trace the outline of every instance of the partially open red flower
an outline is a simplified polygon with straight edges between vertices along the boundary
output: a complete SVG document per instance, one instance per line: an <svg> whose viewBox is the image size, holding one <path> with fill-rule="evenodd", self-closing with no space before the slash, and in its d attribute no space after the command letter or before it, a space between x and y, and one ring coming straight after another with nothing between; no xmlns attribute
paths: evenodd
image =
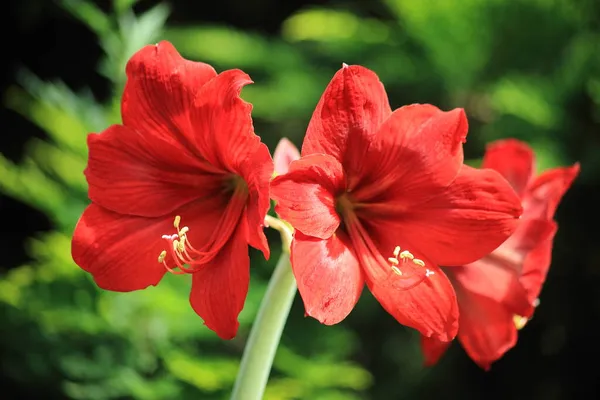
<svg viewBox="0 0 600 400"><path fill-rule="evenodd" d="M483 167L497 170L507 179L521 198L524 211L516 231L508 240L488 255L475 262L459 267L444 268L457 293L460 312L458 339L470 357L480 366L486 369L517 343L517 332L532 315L550 264L553 240L557 227L553 219L557 206L579 171L578 163L571 167L551 169L534 178L534 153L525 143L510 139L489 144L484 158ZM435 364L450 344L423 337L422 343L427 365Z"/></svg>
<svg viewBox="0 0 600 400"><path fill-rule="evenodd" d="M166 271L192 274L191 306L221 338L234 338L238 327L237 317L243 306L249 285L249 268L248 243L269 257L269 249L262 228L265 215L269 207L269 183L273 170L273 164L267 148L254 133L251 115L252 106L239 98L241 88L252 80L240 70L231 70L218 74L208 64L184 60L169 42L141 48L129 61L126 68L127 81L122 100L122 125L113 125L101 133L88 135L89 157L86 173L92 204L85 210L76 227L72 244L72 257L79 266L90 273L100 288L123 292L141 289L158 284Z"/></svg>
<svg viewBox="0 0 600 400"><path fill-rule="evenodd" d="M300 153L296 146L287 138L282 138L279 142L274 151L273 155L275 174L279 175L287 173L289 169L289 165L294 161L300 158Z"/></svg>
<svg viewBox="0 0 600 400"><path fill-rule="evenodd" d="M474 169L463 165L463 143L467 134L467 119L460 108L445 113L432 105L412 105L391 111L384 88L375 73L360 66L344 66L334 77L319 102L308 127L302 150L302 158L292 163L288 173L274 179L271 188L272 196L277 202L276 211L296 228L290 258L307 314L326 324L336 324L348 315L358 300L365 283L384 308L401 323L419 330L422 334L442 340L451 340L457 332L458 307L452 285L437 265L458 265L476 260L494 249L514 231L521 208L519 199L506 181L495 171Z"/></svg>

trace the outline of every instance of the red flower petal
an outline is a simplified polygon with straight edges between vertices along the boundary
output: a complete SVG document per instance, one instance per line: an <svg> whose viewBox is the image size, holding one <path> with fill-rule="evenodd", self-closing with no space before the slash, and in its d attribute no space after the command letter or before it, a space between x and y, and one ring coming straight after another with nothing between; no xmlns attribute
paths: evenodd
<svg viewBox="0 0 600 400"><path fill-rule="evenodd" d="M360 297L364 284L364 280L360 266L353 252L348 238L345 233L339 232L324 240L307 236L296 230L291 249L291 258L293 271L297 282L299 291L304 302L306 314L327 325L332 325L344 320L354 307Z"/></svg>
<svg viewBox="0 0 600 400"><path fill-rule="evenodd" d="M223 181L214 175L203 172L203 165L178 143L165 137L142 133L121 125L113 125L100 134L90 134L88 138L89 156L88 165L85 171L89 186L89 196L92 201L106 208L119 213L149 217L156 217L168 214L187 203L200 197L205 193L219 193Z"/></svg>
<svg viewBox="0 0 600 400"><path fill-rule="evenodd" d="M183 144L187 148L192 149L193 133L190 124L190 111L193 106L196 93L202 86L217 75L214 69L208 64L185 60L169 42L163 41L155 45L146 46L137 52L129 61L126 68L127 82L124 91L121 110L124 125L133 128L142 134L172 138Z"/></svg>
<svg viewBox="0 0 600 400"><path fill-rule="evenodd" d="M540 288L549 265L549 254L544 263L537 255L539 247L543 247L547 241L551 242L555 229L555 224L551 221L520 219L519 226L514 234L500 246L490 254L475 262L461 267L446 268L446 272L453 283L464 289L483 297L487 297L501 303L515 314L529 318L533 314L535 297L531 298L523 286L522 271L525 264L529 258L533 263L526 266L535 268L531 272L533 281L539 282L538 290Z"/></svg>
<svg viewBox="0 0 600 400"><path fill-rule="evenodd" d="M252 105L241 99L240 94L243 87L253 82L249 76L241 70L229 70L223 72L203 86L197 94L195 101L195 108L191 118L195 135L195 144L200 152L210 163L230 172L239 174L247 162L254 157L254 153L261 147L260 137L255 134L251 117Z"/></svg>
<svg viewBox="0 0 600 400"><path fill-rule="evenodd" d="M556 223L550 221L550 231L546 240L540 243L531 251L527 255L524 261L520 281L526 291L528 300L532 304L538 298L545 280L551 263L553 239L557 229ZM521 315L528 316L526 313Z"/></svg>
<svg viewBox="0 0 600 400"><path fill-rule="evenodd" d="M223 205L218 197L208 200L195 201L175 211L173 217L147 218L118 214L105 209L95 204L88 206L76 226L72 242L72 256L77 265L92 274L99 287L114 291L129 291L141 289L151 285L156 285L167 270L158 260L159 254L171 244L161 236L176 233L173 223L175 214L180 215L184 225L189 226L188 239L196 248L202 248L206 243L213 232L223 214ZM171 258L167 257L167 264L172 266Z"/></svg>
<svg viewBox="0 0 600 400"><path fill-rule="evenodd" d="M72 256L76 264L86 271L92 274L97 285L103 289L122 292L144 289L149 286L158 284L166 271L163 265L158 263L157 259L165 244L160 236L172 230L172 220L164 219L150 219L138 217L125 216L106 210L95 204L91 204L86 209L78 222L74 232L72 243Z"/></svg>
<svg viewBox="0 0 600 400"><path fill-rule="evenodd" d="M229 70L220 74L202 87L197 96L192 118L195 134L195 145L200 153L213 165L242 177L248 187L249 197L247 206L248 240L252 246L262 251L267 259L269 255L269 248L262 229L265 216L270 206L269 193L269 182L273 173L273 163L268 149L254 132L251 115L252 105L242 100L239 95L243 87L252 82L249 76L240 70Z"/></svg>
<svg viewBox="0 0 600 400"><path fill-rule="evenodd" d="M460 309L460 329L458 338L470 358L482 368L489 369L492 362L498 360L507 351L515 345L517 340L517 330L513 321L514 314L500 303L486 297L465 290L457 289Z"/></svg>
<svg viewBox="0 0 600 400"><path fill-rule="evenodd" d="M548 170L543 173L534 180L526 190L523 200L524 216L531 218L535 218L551 220L553 218L559 203L564 195L571 185L573 181L579 173L580 167L578 163L570 167L561 167Z"/></svg>
<svg viewBox="0 0 600 400"><path fill-rule="evenodd" d="M352 154L365 151L371 136L375 133L382 122L390 115L391 111L385 89L375 73L361 66L345 66L335 74L322 96L314 112L308 127L302 148L302 156L317 153L327 154L335 158L346 167L353 168L348 163L355 163L356 159Z"/></svg>
<svg viewBox="0 0 600 400"><path fill-rule="evenodd" d="M305 156L291 164L289 173L276 177L271 184L271 196L277 202L276 212L298 230L307 235L323 239L329 238L337 229L340 223L340 218L335 208L335 196L344 189L344 175L340 163L333 157L323 154L315 154L309 156Z"/></svg>
<svg viewBox="0 0 600 400"><path fill-rule="evenodd" d="M508 181L519 196L522 196L535 171L535 157L531 148L524 142L519 141L515 139L509 139L505 140L500 140L492 143L487 146L483 161L482 167L496 170Z"/></svg>
<svg viewBox="0 0 600 400"><path fill-rule="evenodd" d="M520 201L508 183L495 171L487 169L481 171L464 165L455 180L446 190L398 220L398 226L435 264L448 266L461 265L474 261L489 253L497 247L515 231L521 211Z"/></svg>
<svg viewBox="0 0 600 400"><path fill-rule="evenodd" d="M433 106L416 104L397 109L381 127L374 139L361 166L360 180L350 183L351 189L356 188L354 195L358 201L376 203L369 209L382 214L405 212L411 205L419 204L443 190L456 176L463 162L462 144L465 140L469 128L464 111L460 109L444 112Z"/></svg>
<svg viewBox="0 0 600 400"><path fill-rule="evenodd" d="M435 365L446 351L452 342L445 342L435 339L421 336L421 347L425 358L424 362L425 366L431 366Z"/></svg>
<svg viewBox="0 0 600 400"><path fill-rule="evenodd" d="M534 219L525 217L521 217L518 223L518 227L511 237L489 255L502 262L505 267L512 268L519 276L523 271L523 263L530 252L534 250L543 243L552 238L556 231L556 225L553 221Z"/></svg>
<svg viewBox="0 0 600 400"><path fill-rule="evenodd" d="M402 250L409 250L415 258L424 261L426 267L418 267L429 271L426 278L422 282L408 290L404 277L396 275L391 267L385 271L375 268L379 264L371 263L362 264L366 282L373 295L390 314L400 323L418 330L422 335L444 341L450 341L455 337L458 330L458 306L454 290L450 282L442 270L425 257L412 243L401 236L402 232L392 229L389 225L381 224L376 225L371 222L368 226L371 237L382 255L387 255L391 257L395 246L400 246ZM401 264L399 269L404 270L405 266Z"/></svg>
<svg viewBox="0 0 600 400"><path fill-rule="evenodd" d="M491 255L470 264L460 267L453 267L445 268L445 271L457 291L468 292L476 296L475 299L479 299L484 297L502 305L513 314L517 314L523 316L530 316L533 310L532 303L528 301L526 293L519 280L519 276L513 269L502 264L500 260L496 259ZM459 306L465 306L459 299Z"/></svg>
<svg viewBox="0 0 600 400"><path fill-rule="evenodd" d="M236 336L239 325L238 316L242 309L247 295L250 277L248 249L245 234L245 226L240 225L232 237L213 261L205 265L192 275L192 287L190 297L190 302L194 310L204 321L208 328L214 331L223 339L231 339Z"/></svg>
<svg viewBox="0 0 600 400"><path fill-rule="evenodd" d="M266 145L261 143L251 158L246 162L240 166L240 172L247 184L249 192L245 215L247 224L248 235L247 236L248 241L251 246L261 251L266 259L269 259L270 251L266 237L263 229L265 216L270 208L270 180L273 173L273 164L270 153Z"/></svg>
<svg viewBox="0 0 600 400"><path fill-rule="evenodd" d="M279 142L275 149L273 157L274 162L275 166L275 172L278 176L284 174L288 172L290 163L300 158L300 152L296 147L290 140L286 138L282 138Z"/></svg>
<svg viewBox="0 0 600 400"><path fill-rule="evenodd" d="M459 313L454 290L450 282L442 270L426 261L427 267L433 274L416 286L407 290L402 286L398 286L393 271L386 279L382 279L381 275L372 275L370 269L365 269L366 281L369 288L373 295L390 314L400 323L418 330L421 334L438 340L449 341L456 336L458 329L458 317Z"/></svg>

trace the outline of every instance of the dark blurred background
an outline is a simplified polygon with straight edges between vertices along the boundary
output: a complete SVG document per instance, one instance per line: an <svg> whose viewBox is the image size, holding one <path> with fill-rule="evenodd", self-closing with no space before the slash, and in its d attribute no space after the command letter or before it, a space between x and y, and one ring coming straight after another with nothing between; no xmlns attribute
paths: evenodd
<svg viewBox="0 0 600 400"><path fill-rule="evenodd" d="M0 121L0 218L2 230L0 273L0 399L225 399L232 384L243 345L277 255L277 236L269 233L275 251L269 263L253 252L253 280L238 339L221 343L194 315L187 303L188 281L169 276L161 286L130 294L102 293L70 259L69 236L87 200L83 170L86 161L85 136L119 121L118 110L126 60L143 45L167 38L188 58L208 62L218 69L243 68L256 81L242 95L254 104L255 128L272 150L284 135L300 145L310 115L327 82L343 62L364 65L376 71L387 88L393 109L413 102L434 103L442 108L465 107L471 127L465 154L476 165L489 141L512 136L529 142L536 151L539 170L580 161L583 170L556 213L560 228L555 241L552 266L535 316L520 333L519 343L487 372L479 370L456 343L436 367L423 369L417 334L397 324L367 293L347 320L332 328L303 317L302 305L297 298L278 353L266 399L411 399L415 398L552 399L597 398L600 381L598 319L600 315L600 95L600 3L596 0L385 0L361 1L289 0L149 1L11 0L3 4L2 21L4 28Z"/></svg>

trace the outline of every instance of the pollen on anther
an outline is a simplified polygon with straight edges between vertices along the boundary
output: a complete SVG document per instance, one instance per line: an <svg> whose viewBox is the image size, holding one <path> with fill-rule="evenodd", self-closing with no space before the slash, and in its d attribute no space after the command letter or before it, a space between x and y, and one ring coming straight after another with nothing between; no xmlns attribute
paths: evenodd
<svg viewBox="0 0 600 400"><path fill-rule="evenodd" d="M163 263L167 255L167 252L164 250L159 254L158 259L158 263Z"/></svg>
<svg viewBox="0 0 600 400"><path fill-rule="evenodd" d="M414 256L411 252L407 250L401 251L400 246L396 246L393 252L393 257L388 258L388 262L391 264L390 267L395 274L396 274L402 277L403 273L400 269L400 265L410 262L420 267L425 267L426 263L422 260L414 257ZM426 269L425 273L425 277L429 277L435 274L435 272L428 269Z"/></svg>
<svg viewBox="0 0 600 400"><path fill-rule="evenodd" d="M518 315L514 315L513 318L513 322L517 330L520 330L524 328L528 321L529 320L525 317L520 316Z"/></svg>
<svg viewBox="0 0 600 400"><path fill-rule="evenodd" d="M414 258L416 259L412 259L412 262L417 265L422 267L426 266L425 265L424 261Z"/></svg>
<svg viewBox="0 0 600 400"><path fill-rule="evenodd" d="M174 220L173 226L178 230L179 230L180 220L181 222L181 217L178 215L177 215Z"/></svg>

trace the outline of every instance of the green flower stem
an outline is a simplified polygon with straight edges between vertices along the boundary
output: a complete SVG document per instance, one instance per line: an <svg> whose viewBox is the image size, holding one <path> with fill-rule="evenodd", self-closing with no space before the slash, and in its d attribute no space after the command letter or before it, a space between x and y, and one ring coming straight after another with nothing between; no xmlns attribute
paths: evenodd
<svg viewBox="0 0 600 400"><path fill-rule="evenodd" d="M275 355L297 288L290 264L289 246L291 239L291 232L284 222L268 215L264 222L269 226L280 231L282 238L284 249L271 278L250 333L244 352L232 394L231 400L262 400Z"/></svg>

